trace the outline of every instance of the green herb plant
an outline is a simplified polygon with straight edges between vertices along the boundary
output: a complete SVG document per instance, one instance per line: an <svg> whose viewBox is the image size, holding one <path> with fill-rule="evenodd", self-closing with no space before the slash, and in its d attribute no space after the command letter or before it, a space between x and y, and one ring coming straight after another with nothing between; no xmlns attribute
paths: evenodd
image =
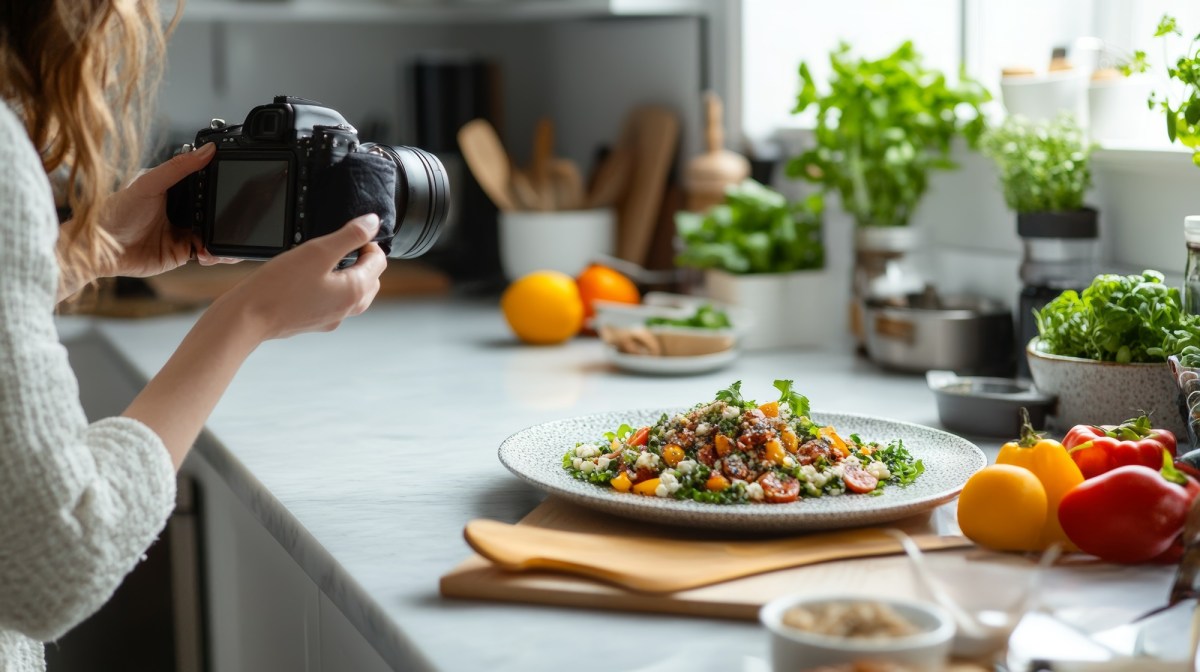
<svg viewBox="0 0 1200 672"><path fill-rule="evenodd" d="M973 146L986 126L978 107L992 98L984 87L963 75L957 85L949 83L943 73L923 66L922 58L911 42L906 42L890 54L879 60L852 57L849 46L843 43L829 55L833 71L827 93L820 95L807 63L800 64L801 87L794 114L816 107L815 147L794 158L788 165L788 175L822 185L824 191L839 193L843 207L862 226L906 226L927 188L929 171L955 169L956 165L949 159L953 139L963 135Z"/></svg>
<svg viewBox="0 0 1200 672"><path fill-rule="evenodd" d="M1192 159L1194 164L1200 167L1200 33L1193 37L1182 54L1176 58L1173 65L1167 53L1168 43L1172 36L1183 37L1175 18L1169 15L1164 15L1156 28L1155 37L1164 38L1164 61L1167 65L1168 78L1182 84L1182 95L1173 106L1171 96L1165 94L1160 97L1156 92L1152 92L1148 101L1151 110L1157 107L1164 112L1167 134L1171 142L1178 141L1193 151ZM1134 72L1144 72L1148 67L1144 52L1135 52L1129 67L1122 70L1127 74Z"/></svg>
<svg viewBox="0 0 1200 672"><path fill-rule="evenodd" d="M1162 273L1147 270L1140 275L1099 275L1081 294L1069 289L1036 313L1042 351L1050 354L1123 363L1164 362L1169 355L1182 353L1191 346L1200 347L1200 316L1184 314L1179 290L1165 284Z"/></svg>
<svg viewBox="0 0 1200 672"><path fill-rule="evenodd" d="M720 269L736 274L777 273L818 269L824 267L825 251L821 236L823 200L818 193L799 203L790 203L785 196L753 180L746 181L727 190L725 203L713 207L704 215L682 212L676 215L677 231L686 248L675 260L682 266Z"/></svg>
<svg viewBox="0 0 1200 672"><path fill-rule="evenodd" d="M981 151L995 161L1006 202L1010 208L1020 213L1066 211L1081 209L1084 195L1091 183L1090 156L1094 147L1070 115L1061 115L1054 120L1047 122L1033 122L1018 116L1010 116L999 126L987 130L980 140Z"/></svg>

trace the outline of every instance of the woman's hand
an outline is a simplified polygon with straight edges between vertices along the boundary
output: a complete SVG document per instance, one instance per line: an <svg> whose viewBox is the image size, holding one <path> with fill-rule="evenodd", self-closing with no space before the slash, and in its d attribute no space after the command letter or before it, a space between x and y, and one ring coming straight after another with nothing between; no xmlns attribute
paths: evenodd
<svg viewBox="0 0 1200 672"><path fill-rule="evenodd" d="M379 277L386 267L386 257L377 244L370 242L379 229L379 218L373 214L355 218L335 232L309 241L270 260L245 280L220 298L212 308L223 311L233 308L234 313L247 320L260 340L283 338L303 332L333 330L347 317L359 314L366 310L379 290ZM341 270L333 270L348 253L356 250L360 253L354 265Z"/></svg>
<svg viewBox="0 0 1200 672"><path fill-rule="evenodd" d="M215 151L215 144L209 143L198 150L178 155L164 163L139 175L130 185L109 197L104 204L99 225L122 247L122 251L111 267L99 269L100 276L148 277L172 270L188 262L194 253L202 266L230 261L214 257L206 252L192 231L172 226L166 217L166 193L169 188L209 163ZM71 238L69 233L74 221L63 224L66 235L60 236L60 244L67 244ZM97 278L77 278L80 286Z"/></svg>

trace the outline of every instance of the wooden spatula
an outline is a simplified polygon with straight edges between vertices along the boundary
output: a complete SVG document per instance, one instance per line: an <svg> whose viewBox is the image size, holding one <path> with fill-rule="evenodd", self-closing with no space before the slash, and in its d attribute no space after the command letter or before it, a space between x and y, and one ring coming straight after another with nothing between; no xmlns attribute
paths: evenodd
<svg viewBox="0 0 1200 672"><path fill-rule="evenodd" d="M608 207L617 203L624 194L629 184L632 167L632 155L629 149L618 145L612 149L599 165L596 170L593 181L585 202L585 207L590 208Z"/></svg>
<svg viewBox="0 0 1200 672"><path fill-rule="evenodd" d="M581 172L575 163L568 159L556 158L551 163L551 176L554 187L556 210L577 210L584 206L584 187Z"/></svg>
<svg viewBox="0 0 1200 672"><path fill-rule="evenodd" d="M510 180L511 162L493 126L487 120L477 119L466 123L459 131L457 137L460 148L472 173L485 192L497 207L504 211L512 211L517 209L510 193Z"/></svg>
<svg viewBox="0 0 1200 672"><path fill-rule="evenodd" d="M640 592L665 593L681 591L761 573L833 560L903 553L901 543L882 529L861 529L815 534L786 539L718 541L705 541L627 537L559 531L529 526L516 526L489 520L474 520L463 530L466 541L477 553L508 571L543 570L586 576ZM912 537L923 551L970 546L971 542L963 537L926 534Z"/></svg>

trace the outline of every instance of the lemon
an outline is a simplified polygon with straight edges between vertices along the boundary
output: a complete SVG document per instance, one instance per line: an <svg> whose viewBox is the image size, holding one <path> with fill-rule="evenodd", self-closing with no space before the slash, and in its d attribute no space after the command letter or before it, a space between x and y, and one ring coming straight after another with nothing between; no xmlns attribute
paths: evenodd
<svg viewBox="0 0 1200 672"><path fill-rule="evenodd" d="M584 312L584 306L575 282L571 277L557 271L538 271L527 275L513 282L506 290L501 299L501 309L511 329L523 342L540 345L561 343L573 337L581 329Z"/></svg>

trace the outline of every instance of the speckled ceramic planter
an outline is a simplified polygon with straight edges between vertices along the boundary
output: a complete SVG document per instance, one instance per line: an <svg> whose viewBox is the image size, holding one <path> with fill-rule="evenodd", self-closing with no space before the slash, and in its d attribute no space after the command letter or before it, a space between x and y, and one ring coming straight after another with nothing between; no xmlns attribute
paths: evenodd
<svg viewBox="0 0 1200 672"><path fill-rule="evenodd" d="M1166 363L1123 364L1047 354L1038 349L1039 339L1035 338L1028 345L1026 350L1032 376L1038 390L1058 397L1057 409L1051 414L1051 425L1060 432L1078 424L1117 424L1145 412L1151 414L1155 426L1170 430L1180 436L1187 436L1177 410L1177 392Z"/></svg>

